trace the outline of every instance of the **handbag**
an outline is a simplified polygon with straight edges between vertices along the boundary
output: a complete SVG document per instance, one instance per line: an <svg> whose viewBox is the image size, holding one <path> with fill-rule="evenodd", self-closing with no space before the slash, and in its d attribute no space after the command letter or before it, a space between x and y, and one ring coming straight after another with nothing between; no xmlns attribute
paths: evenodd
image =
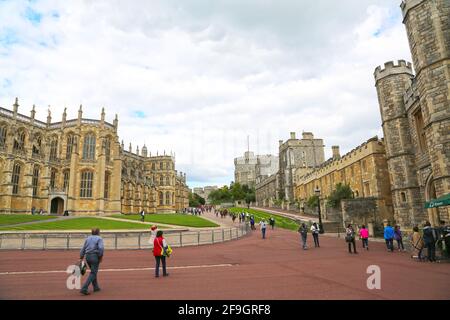
<svg viewBox="0 0 450 320"><path fill-rule="evenodd" d="M172 249L169 244L168 246L167 244L167 246L163 248L163 256L170 257L170 256L172 253Z"/></svg>

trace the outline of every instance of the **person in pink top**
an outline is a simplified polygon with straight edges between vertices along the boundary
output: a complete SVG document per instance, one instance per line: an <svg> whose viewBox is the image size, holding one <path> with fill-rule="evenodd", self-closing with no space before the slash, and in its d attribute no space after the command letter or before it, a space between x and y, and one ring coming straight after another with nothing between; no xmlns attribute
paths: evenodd
<svg viewBox="0 0 450 320"><path fill-rule="evenodd" d="M368 245L368 240L369 234L368 229L364 226L366 225L362 225L362 227L359 232L360 237L362 241L363 248L366 248L366 250L369 250Z"/></svg>

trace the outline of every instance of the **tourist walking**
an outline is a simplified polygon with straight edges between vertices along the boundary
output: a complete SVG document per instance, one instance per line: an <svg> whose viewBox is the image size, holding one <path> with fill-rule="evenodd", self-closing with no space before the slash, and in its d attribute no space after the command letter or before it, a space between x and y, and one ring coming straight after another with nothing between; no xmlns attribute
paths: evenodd
<svg viewBox="0 0 450 320"><path fill-rule="evenodd" d="M37 209L33 206L31 209L31 214L34 215L36 210Z"/></svg>
<svg viewBox="0 0 450 320"><path fill-rule="evenodd" d="M169 276L169 275L166 270L166 257L164 254L164 249L168 247L166 240L163 237L163 232L164 231L161 230L157 231L156 237L154 241L154 245L153 252L155 259L156 263L155 270L155 277L158 278L159 276L159 269L161 262L162 264L163 276Z"/></svg>
<svg viewBox="0 0 450 320"><path fill-rule="evenodd" d="M302 244L303 249L306 250L307 248L307 237L308 229L305 224L306 223L302 223L298 230L301 236Z"/></svg>
<svg viewBox="0 0 450 320"><path fill-rule="evenodd" d="M251 217L250 220L251 230L256 230L255 225L255 221L253 217Z"/></svg>
<svg viewBox="0 0 450 320"><path fill-rule="evenodd" d="M396 241L398 245L398 251L405 251L404 244L403 246L402 234L399 226L397 224L394 229L394 238Z"/></svg>
<svg viewBox="0 0 450 320"><path fill-rule="evenodd" d="M270 217L269 223L272 229L273 231L274 229L275 223L275 219L272 217Z"/></svg>
<svg viewBox="0 0 450 320"><path fill-rule="evenodd" d="M265 239L266 231L267 224L266 223L265 219L262 219L259 224L260 224L260 226L262 234L262 238Z"/></svg>
<svg viewBox="0 0 450 320"><path fill-rule="evenodd" d="M345 239L348 244L348 249L349 253L352 253L351 248L352 244L353 246L353 251L356 255L356 250L355 235L355 231L350 223L347 227L346 230L346 237Z"/></svg>
<svg viewBox="0 0 450 320"><path fill-rule="evenodd" d="M389 222L386 227L385 225L384 232L384 237L388 251L389 251L393 252L393 244L394 234L394 230L390 224Z"/></svg>
<svg viewBox="0 0 450 320"><path fill-rule="evenodd" d="M435 232L431 225L429 221L426 221L423 231L423 237L424 245L427 249L427 257L428 261L432 262L436 262L435 251L435 243L436 241Z"/></svg>
<svg viewBox="0 0 450 320"><path fill-rule="evenodd" d="M362 227L359 232L359 235L362 241L362 245L363 249L369 250L368 243L369 234L368 230L365 225L362 225Z"/></svg>
<svg viewBox="0 0 450 320"><path fill-rule="evenodd" d="M315 247L320 247L319 242L319 229L316 222L314 222L311 227L311 232L313 236Z"/></svg>
<svg viewBox="0 0 450 320"><path fill-rule="evenodd" d="M91 235L86 239L82 248L80 252L80 265L83 260L85 256L86 262L90 269L90 273L86 281L80 291L81 294L87 295L89 294L88 289L91 283L95 292L101 291L98 282L97 275L99 268L99 264L101 263L104 253L104 247L103 240L100 236L100 230L97 228L91 230Z"/></svg>
<svg viewBox="0 0 450 320"><path fill-rule="evenodd" d="M143 209L140 214L141 216L141 221L144 222L145 220L145 212Z"/></svg>
<svg viewBox="0 0 450 320"><path fill-rule="evenodd" d="M411 258L418 258L420 262L423 258L422 256L422 252L424 245L424 243L422 235L420 234L418 226L414 226L413 229L413 233L411 238L412 246L412 254Z"/></svg>

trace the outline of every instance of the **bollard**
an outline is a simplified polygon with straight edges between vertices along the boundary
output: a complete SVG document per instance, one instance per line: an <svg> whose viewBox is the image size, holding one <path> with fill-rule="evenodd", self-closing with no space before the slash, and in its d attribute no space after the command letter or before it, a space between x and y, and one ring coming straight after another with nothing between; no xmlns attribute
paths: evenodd
<svg viewBox="0 0 450 320"><path fill-rule="evenodd" d="M212 230L212 242L214 245L214 230Z"/></svg>
<svg viewBox="0 0 450 320"><path fill-rule="evenodd" d="M117 233L113 234L115 235L115 248L117 251Z"/></svg>
<svg viewBox="0 0 450 320"><path fill-rule="evenodd" d="M198 231L198 245L200 245L200 231Z"/></svg>
<svg viewBox="0 0 450 320"><path fill-rule="evenodd" d="M222 229L222 242L226 241L225 240L225 237L224 239L225 235L225 232L223 228Z"/></svg>
<svg viewBox="0 0 450 320"><path fill-rule="evenodd" d="M46 250L47 246L47 234L44 234L43 245L43 250Z"/></svg>
<svg viewBox="0 0 450 320"><path fill-rule="evenodd" d="M70 239L70 234L67 234L66 245L66 249L69 250L70 244L69 245Z"/></svg>
<svg viewBox="0 0 450 320"><path fill-rule="evenodd" d="M25 248L25 234L23 234L22 237L21 249L24 250Z"/></svg>
<svg viewBox="0 0 450 320"><path fill-rule="evenodd" d="M181 231L179 237L181 238L179 239L180 243L180 247L184 246L183 245L182 237L182 233Z"/></svg>
<svg viewBox="0 0 450 320"><path fill-rule="evenodd" d="M232 237L232 230L230 227L230 240L234 239Z"/></svg>

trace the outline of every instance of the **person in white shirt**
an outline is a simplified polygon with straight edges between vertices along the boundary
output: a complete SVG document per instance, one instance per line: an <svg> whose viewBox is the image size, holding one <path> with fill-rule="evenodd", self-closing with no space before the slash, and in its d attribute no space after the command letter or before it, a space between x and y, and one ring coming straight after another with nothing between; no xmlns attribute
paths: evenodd
<svg viewBox="0 0 450 320"><path fill-rule="evenodd" d="M265 235L267 226L267 224L265 220L266 219L262 219L259 224L260 224L260 226L262 233L262 238L265 239Z"/></svg>
<svg viewBox="0 0 450 320"><path fill-rule="evenodd" d="M316 222L314 222L311 227L311 231L313 236L315 247L320 247L319 242L319 228Z"/></svg>
<svg viewBox="0 0 450 320"><path fill-rule="evenodd" d="M141 214L141 221L144 222L145 220L145 212L143 209L140 214Z"/></svg>

